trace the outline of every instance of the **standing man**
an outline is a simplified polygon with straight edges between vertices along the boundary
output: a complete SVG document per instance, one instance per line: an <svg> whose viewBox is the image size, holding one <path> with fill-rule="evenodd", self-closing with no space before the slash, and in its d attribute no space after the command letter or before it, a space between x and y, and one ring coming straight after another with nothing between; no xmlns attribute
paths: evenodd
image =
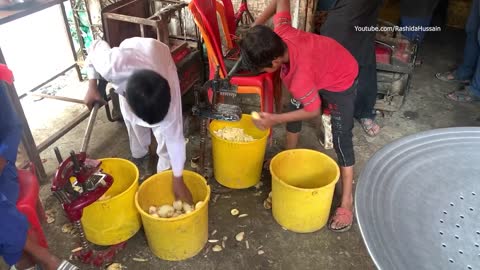
<svg viewBox="0 0 480 270"><path fill-rule="evenodd" d="M183 132L183 124L180 88L177 71L168 46L155 39L135 37L124 40L118 47L111 48L105 41L99 40L93 43L86 61L87 75L89 79L89 88L85 98L86 104L90 109L95 102L104 102L98 91L97 80L101 77L113 84L115 90L119 95L120 109L128 131L131 154L135 163L140 167L145 167L148 159L148 148L151 142L151 130L155 136L158 146L156 151L158 156L157 172L172 169L174 178L173 185L176 198L192 203L192 197L183 180L183 172L186 155L185 142Z"/></svg>
<svg viewBox="0 0 480 270"><path fill-rule="evenodd" d="M326 21L322 26L320 30L320 34L334 39L345 47L355 58L359 65L359 69L357 93L355 104L355 117L360 123L367 135L374 137L380 132L380 127L375 121L375 112L374 108L377 96L377 78L375 48L375 32L361 31L357 30L356 27L368 27L377 25L378 12L383 0L337 0L335 5L328 13Z"/></svg>

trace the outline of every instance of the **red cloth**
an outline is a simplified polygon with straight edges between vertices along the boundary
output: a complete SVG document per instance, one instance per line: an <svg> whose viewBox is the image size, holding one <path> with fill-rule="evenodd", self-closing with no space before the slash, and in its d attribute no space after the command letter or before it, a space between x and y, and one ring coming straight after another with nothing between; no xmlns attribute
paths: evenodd
<svg viewBox="0 0 480 270"><path fill-rule="evenodd" d="M321 101L317 91L323 89L334 92L341 92L346 90L351 87L358 74L358 65L356 60L346 49L333 39L323 36L298 30L291 26L291 16L289 12L279 12L274 17L275 31L287 45L289 56L289 63L282 66L281 77L284 83L291 93L293 97L303 104L306 111L313 111L321 107Z"/></svg>
<svg viewBox="0 0 480 270"><path fill-rule="evenodd" d="M13 74L11 70L9 70L7 66L3 64L0 64L0 80L6 81L8 84L12 84L13 82Z"/></svg>

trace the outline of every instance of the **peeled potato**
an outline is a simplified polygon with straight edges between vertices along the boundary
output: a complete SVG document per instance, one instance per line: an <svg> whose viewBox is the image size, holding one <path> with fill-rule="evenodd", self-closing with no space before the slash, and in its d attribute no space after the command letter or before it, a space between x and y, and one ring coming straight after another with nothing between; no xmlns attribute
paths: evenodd
<svg viewBox="0 0 480 270"><path fill-rule="evenodd" d="M175 201L173 202L173 206L176 212L177 211L181 211L183 207L183 202L180 200Z"/></svg>
<svg viewBox="0 0 480 270"><path fill-rule="evenodd" d="M193 211L193 206L187 203L188 202L183 202L183 210L185 213L189 213Z"/></svg>
<svg viewBox="0 0 480 270"><path fill-rule="evenodd" d="M198 201L195 205L195 209L201 208L199 207L202 205L203 201Z"/></svg>
<svg viewBox="0 0 480 270"><path fill-rule="evenodd" d="M252 111L251 114L252 118L256 120L259 120L261 118L258 112L254 111Z"/></svg>
<svg viewBox="0 0 480 270"><path fill-rule="evenodd" d="M175 211L175 210L172 205L163 205L158 208L157 213L159 216L160 217L165 218L172 217Z"/></svg>
<svg viewBox="0 0 480 270"><path fill-rule="evenodd" d="M150 213L148 214L153 214L157 212L157 208L154 206L150 206L148 212Z"/></svg>

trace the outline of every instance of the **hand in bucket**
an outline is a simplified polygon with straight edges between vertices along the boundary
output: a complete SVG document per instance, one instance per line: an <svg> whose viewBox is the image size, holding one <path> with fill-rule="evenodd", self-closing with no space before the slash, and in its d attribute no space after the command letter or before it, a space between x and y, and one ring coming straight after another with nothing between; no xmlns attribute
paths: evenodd
<svg viewBox="0 0 480 270"><path fill-rule="evenodd" d="M185 184L182 176L178 177L174 176L173 185L173 189L176 200L181 200L190 204L193 204L193 201L191 193Z"/></svg>

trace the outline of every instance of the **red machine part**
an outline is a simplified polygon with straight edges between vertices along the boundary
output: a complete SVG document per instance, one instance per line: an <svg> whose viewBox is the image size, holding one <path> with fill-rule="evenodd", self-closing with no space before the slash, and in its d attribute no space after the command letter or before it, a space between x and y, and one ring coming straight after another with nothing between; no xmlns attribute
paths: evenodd
<svg viewBox="0 0 480 270"><path fill-rule="evenodd" d="M97 160L87 159L85 153L80 153L75 155L76 161L73 160L71 156L63 161L57 170L52 185L51 190L55 192L68 190L71 187L70 180L73 176L79 185L83 186L92 175L99 171L101 163ZM108 189L113 183L113 179L109 174L104 178L105 184L103 185L98 185L94 190L85 192L80 195L76 196L68 202L62 204L67 216L71 222L79 221L82 216L83 208L98 200ZM78 162L78 168L75 168L75 162Z"/></svg>
<svg viewBox="0 0 480 270"><path fill-rule="evenodd" d="M73 253L73 257L79 260L83 263L99 267L109 262L112 262L115 255L126 247L126 241L118 244L111 246L104 250L98 251L93 251L92 249L84 250L77 251Z"/></svg>

